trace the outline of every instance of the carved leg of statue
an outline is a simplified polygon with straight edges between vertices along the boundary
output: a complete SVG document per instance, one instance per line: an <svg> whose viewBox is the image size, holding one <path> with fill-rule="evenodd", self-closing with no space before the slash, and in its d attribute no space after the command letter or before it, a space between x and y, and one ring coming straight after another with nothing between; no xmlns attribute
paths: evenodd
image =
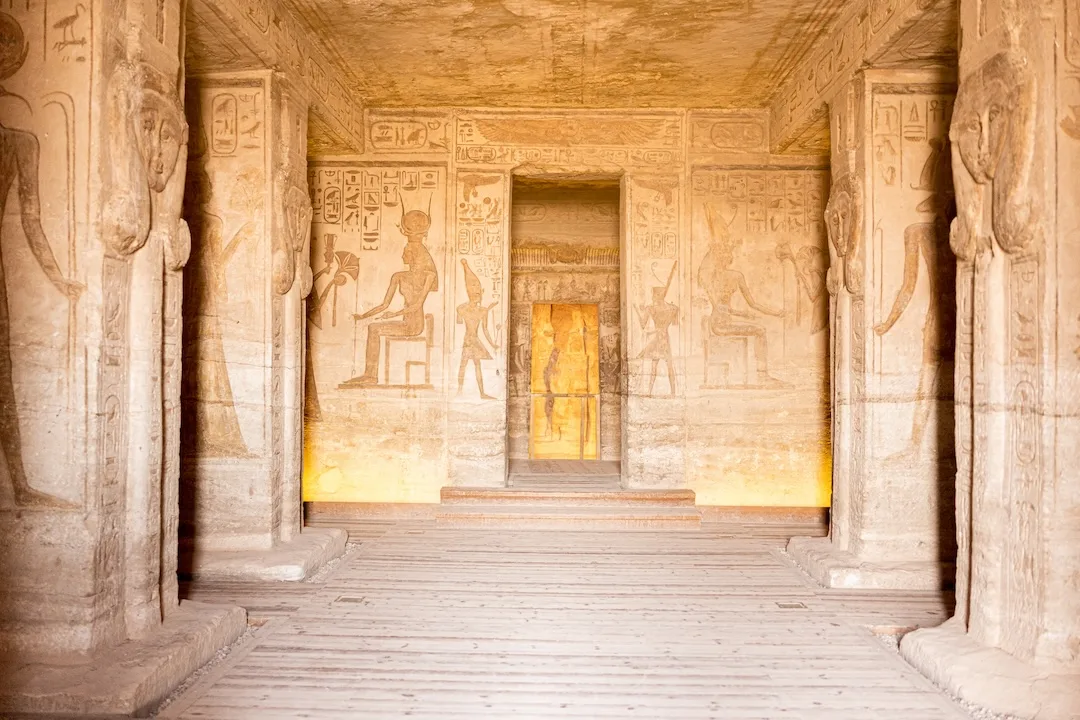
<svg viewBox="0 0 1080 720"><path fill-rule="evenodd" d="M676 392L676 382L674 366L673 365L671 353L669 351L665 357L665 361L669 382L670 393L673 397Z"/></svg>
<svg viewBox="0 0 1080 720"><path fill-rule="evenodd" d="M659 360L654 358L651 362L651 370L649 375L647 395L650 396L652 395L659 364Z"/></svg>
<svg viewBox="0 0 1080 720"><path fill-rule="evenodd" d="M376 385L378 383L379 357L383 337L412 337L417 335L411 325L405 322L393 321L373 323L369 325L365 349L365 369L362 375L349 381L349 385L360 386Z"/></svg>
<svg viewBox="0 0 1080 720"><path fill-rule="evenodd" d="M473 360L478 388L482 399L494 399L493 397L485 393L481 364L480 359L475 359Z"/></svg>
<svg viewBox="0 0 1080 720"><path fill-rule="evenodd" d="M467 354L463 353L460 363L457 377L458 383L458 388L457 393L459 396L462 394L466 370L468 362L468 358Z"/></svg>
<svg viewBox="0 0 1080 720"><path fill-rule="evenodd" d="M60 508L72 508L76 505L30 488L22 459L21 434L16 401L10 351L10 334L9 311L2 265L0 265L0 442L11 483L16 504L25 507Z"/></svg>

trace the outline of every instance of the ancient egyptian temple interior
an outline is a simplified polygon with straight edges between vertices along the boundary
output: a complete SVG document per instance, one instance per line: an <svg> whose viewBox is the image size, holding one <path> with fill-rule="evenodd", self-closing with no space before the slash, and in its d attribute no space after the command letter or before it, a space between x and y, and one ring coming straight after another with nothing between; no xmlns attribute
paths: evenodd
<svg viewBox="0 0 1080 720"><path fill-rule="evenodd" d="M0 0L0 718L605 718L770 720L1080 720L1080 0Z"/></svg>

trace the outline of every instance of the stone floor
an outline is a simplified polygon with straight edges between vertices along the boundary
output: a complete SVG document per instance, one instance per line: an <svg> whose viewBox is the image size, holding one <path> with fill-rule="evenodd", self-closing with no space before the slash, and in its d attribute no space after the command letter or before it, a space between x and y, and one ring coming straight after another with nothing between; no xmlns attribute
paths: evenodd
<svg viewBox="0 0 1080 720"><path fill-rule="evenodd" d="M909 595L821 590L802 577L781 552L785 532L738 538L746 529L709 525L698 531L600 532L513 531L438 527L429 521L353 524L350 550L339 564L309 583L252 585L223 583L187 585L182 594L196 600L240 603L248 608L255 631L162 709L159 717L231 719L378 717L451 718L509 717L646 718L796 718L929 720L969 716L910 668L869 630L938 624L948 613L947 600L936 593Z"/></svg>

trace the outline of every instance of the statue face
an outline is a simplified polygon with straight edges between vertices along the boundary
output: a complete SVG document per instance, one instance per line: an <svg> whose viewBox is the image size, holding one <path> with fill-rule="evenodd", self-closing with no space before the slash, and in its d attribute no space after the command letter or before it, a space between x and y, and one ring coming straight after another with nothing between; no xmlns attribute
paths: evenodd
<svg viewBox="0 0 1080 720"><path fill-rule="evenodd" d="M152 92L147 92L136 117L137 127L137 136L140 153L146 165L148 184L151 190L159 193L164 190L175 169L183 139L183 128L177 114L165 99Z"/></svg>
<svg viewBox="0 0 1080 720"><path fill-rule="evenodd" d="M852 202L850 194L842 190L837 190L830 198L826 210L826 218L828 235L834 247L846 253L848 228Z"/></svg>
<svg viewBox="0 0 1080 720"><path fill-rule="evenodd" d="M1013 109L1009 88L999 79L987 79L967 92L961 92L956 104L957 112L953 122L953 135L963 161L975 182L985 184L994 178L1010 134L1010 119Z"/></svg>

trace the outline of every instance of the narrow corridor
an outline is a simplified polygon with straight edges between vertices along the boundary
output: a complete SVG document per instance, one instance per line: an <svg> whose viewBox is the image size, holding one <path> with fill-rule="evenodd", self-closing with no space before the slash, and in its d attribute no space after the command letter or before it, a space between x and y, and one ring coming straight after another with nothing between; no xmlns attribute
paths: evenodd
<svg viewBox="0 0 1080 720"><path fill-rule="evenodd" d="M869 629L939 624L951 611L940 593L897 595L819 589L784 559L782 537L733 538L733 528L711 524L698 531L614 532L509 531L439 527L430 522L405 522L354 528L349 554L315 583L281 585L213 584L188 586L181 594L196 600L242 604L256 627L222 662L210 668L161 711L160 717L234 719L381 717L451 718L560 717L593 718L827 718L831 720L930 720L968 717L962 709L911 668Z"/></svg>

